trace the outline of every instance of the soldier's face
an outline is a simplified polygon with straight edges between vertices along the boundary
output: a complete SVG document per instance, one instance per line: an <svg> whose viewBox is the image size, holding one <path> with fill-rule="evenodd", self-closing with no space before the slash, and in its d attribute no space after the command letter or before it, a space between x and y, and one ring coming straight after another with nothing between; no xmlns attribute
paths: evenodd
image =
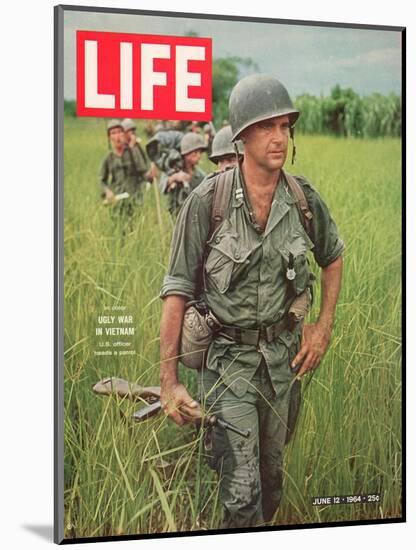
<svg viewBox="0 0 416 550"><path fill-rule="evenodd" d="M187 163L191 166L196 166L199 162L201 158L202 154L202 150L197 150L191 152L184 156Z"/></svg>
<svg viewBox="0 0 416 550"><path fill-rule="evenodd" d="M276 117L253 124L244 130L241 136L244 142L244 153L246 158L268 171L275 171L283 167L287 157L288 143L290 135L290 126L289 117L285 115L286 116Z"/></svg>
<svg viewBox="0 0 416 550"><path fill-rule="evenodd" d="M129 143L134 135L135 137L135 130L133 129L126 131L126 138Z"/></svg>
<svg viewBox="0 0 416 550"><path fill-rule="evenodd" d="M125 135L124 131L120 128L117 127L115 128L110 129L109 134L110 141L112 145L116 147L121 145L125 143Z"/></svg>
<svg viewBox="0 0 416 550"><path fill-rule="evenodd" d="M222 157L217 161L218 170L223 171L229 166L233 166L237 164L237 160L235 155L229 155Z"/></svg>

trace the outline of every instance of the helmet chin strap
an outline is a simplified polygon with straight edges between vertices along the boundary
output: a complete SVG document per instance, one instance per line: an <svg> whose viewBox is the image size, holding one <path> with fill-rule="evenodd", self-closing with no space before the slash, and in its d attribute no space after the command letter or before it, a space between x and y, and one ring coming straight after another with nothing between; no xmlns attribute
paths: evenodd
<svg viewBox="0 0 416 550"><path fill-rule="evenodd" d="M233 143L234 150L236 157L237 165L239 165L240 157L240 155L238 149L237 143L235 140Z"/></svg>
<svg viewBox="0 0 416 550"><path fill-rule="evenodd" d="M293 165L295 160L296 154L296 148L294 138L294 133L295 129L294 126L290 126L290 137L292 141L292 151L291 164Z"/></svg>

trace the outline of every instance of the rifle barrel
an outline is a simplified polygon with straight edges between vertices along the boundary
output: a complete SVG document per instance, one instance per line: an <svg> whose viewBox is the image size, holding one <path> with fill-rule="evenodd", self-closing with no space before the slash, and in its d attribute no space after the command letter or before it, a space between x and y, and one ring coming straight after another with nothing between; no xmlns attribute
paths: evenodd
<svg viewBox="0 0 416 550"><path fill-rule="evenodd" d="M251 433L250 429L245 430L241 430L232 424L229 423L217 417L216 418L215 422L214 420L214 425L216 424L222 428L233 432L245 438L249 437Z"/></svg>
<svg viewBox="0 0 416 550"><path fill-rule="evenodd" d="M206 420L207 425L217 425L222 428L233 432L245 438L249 437L251 433L251 430L241 430L232 424L222 419L215 415L207 415ZM162 408L161 401L159 400L154 403L144 407L136 411L133 415L134 421L140 422L148 419L156 415L160 412Z"/></svg>

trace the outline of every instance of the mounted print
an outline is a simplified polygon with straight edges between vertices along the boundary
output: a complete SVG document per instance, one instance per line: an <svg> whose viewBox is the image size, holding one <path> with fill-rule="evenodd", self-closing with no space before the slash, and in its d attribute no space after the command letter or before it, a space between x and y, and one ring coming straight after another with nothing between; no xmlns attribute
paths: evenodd
<svg viewBox="0 0 416 550"><path fill-rule="evenodd" d="M404 451L403 288L403 244L405 181L404 150L405 28L72 6L56 6L55 11L55 543L66 543L405 521Z"/></svg>

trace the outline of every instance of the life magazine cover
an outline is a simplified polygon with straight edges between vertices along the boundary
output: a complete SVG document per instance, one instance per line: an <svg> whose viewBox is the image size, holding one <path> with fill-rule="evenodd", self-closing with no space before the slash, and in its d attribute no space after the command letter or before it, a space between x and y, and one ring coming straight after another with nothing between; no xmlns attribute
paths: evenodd
<svg viewBox="0 0 416 550"><path fill-rule="evenodd" d="M404 521L405 515L403 478L402 257L404 29L400 28L58 6L55 10L55 543L165 536Z"/></svg>

